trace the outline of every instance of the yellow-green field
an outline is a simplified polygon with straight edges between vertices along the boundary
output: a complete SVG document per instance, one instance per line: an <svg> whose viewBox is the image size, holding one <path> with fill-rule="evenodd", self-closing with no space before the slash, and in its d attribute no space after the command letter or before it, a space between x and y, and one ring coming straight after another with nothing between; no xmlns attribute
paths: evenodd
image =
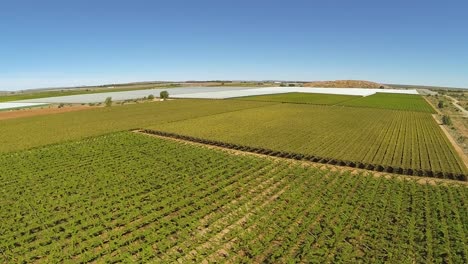
<svg viewBox="0 0 468 264"><path fill-rule="evenodd" d="M384 260L390 263L466 263L468 256L466 245L467 222L466 185L455 184L443 185L419 184L412 180L388 179L367 174L352 175L348 172L340 172L304 166L284 161L274 161L259 157L238 155L129 132L123 132L84 140L39 148L0 156L0 202L1 206L0 261L5 263L118 262L164 263L187 262L297 263L356 262L373 263Z"/></svg>

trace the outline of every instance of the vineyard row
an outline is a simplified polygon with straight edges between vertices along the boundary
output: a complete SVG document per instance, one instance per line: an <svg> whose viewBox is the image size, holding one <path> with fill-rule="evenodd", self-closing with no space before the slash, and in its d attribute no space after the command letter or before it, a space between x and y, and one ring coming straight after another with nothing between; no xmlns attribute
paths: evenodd
<svg viewBox="0 0 468 264"><path fill-rule="evenodd" d="M272 160L251 155L234 155L222 151L135 133L123 132L85 140L50 146L0 156L0 231L0 263L96 263L136 262L141 263L207 262L254 263L374 263L378 262L401 263L466 263L468 259L466 244L468 219L466 198L468 190L465 185L454 182L442 185L420 184L410 178L404 181L395 178L373 177L370 172L352 176L350 172L336 171L300 165L281 159Z"/></svg>
<svg viewBox="0 0 468 264"><path fill-rule="evenodd" d="M445 172L419 169L405 168L398 167L379 164L374 164L356 161L342 160L298 153L279 151L264 148L247 146L200 138L168 132L146 129L137 130L137 131L148 134L156 135L171 138L178 139L209 145L235 150L259 154L275 157L298 160L308 161L325 164L355 168L363 169L372 171L383 172L405 175L416 176L436 177L437 178L465 181L468 179L468 175L460 173Z"/></svg>

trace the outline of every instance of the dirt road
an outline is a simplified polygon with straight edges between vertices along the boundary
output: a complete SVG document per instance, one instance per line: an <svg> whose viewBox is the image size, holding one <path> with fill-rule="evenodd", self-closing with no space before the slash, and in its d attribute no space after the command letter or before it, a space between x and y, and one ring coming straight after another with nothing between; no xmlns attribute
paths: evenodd
<svg viewBox="0 0 468 264"><path fill-rule="evenodd" d="M458 104L459 102L459 101L452 97L447 95L444 96L449 99L450 101L451 99L452 104L462 112L464 117L468 117L468 111Z"/></svg>

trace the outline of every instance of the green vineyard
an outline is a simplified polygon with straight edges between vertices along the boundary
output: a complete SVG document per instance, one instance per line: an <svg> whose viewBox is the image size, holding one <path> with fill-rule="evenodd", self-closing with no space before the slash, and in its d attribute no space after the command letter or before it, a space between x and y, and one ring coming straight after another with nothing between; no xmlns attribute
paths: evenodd
<svg viewBox="0 0 468 264"><path fill-rule="evenodd" d="M429 114L416 112L375 109L333 106L320 106L293 104L278 104L270 106L249 109L158 125L145 127L151 129L183 135L235 144L272 150L318 156L324 159L360 163L376 167L380 166L386 171L389 166L394 171L404 171L404 174L421 174L411 172L417 170L422 171L421 176L433 176L443 178L466 178L467 169L441 130Z"/></svg>
<svg viewBox="0 0 468 264"><path fill-rule="evenodd" d="M0 153L27 149L44 145L85 138L144 126L194 118L202 116L210 115L269 105L272 103L231 100L202 100L191 99L160 102L133 104L104 108L50 115L7 120L0 120Z"/></svg>
<svg viewBox="0 0 468 264"><path fill-rule="evenodd" d="M303 93L286 93L282 94L277 94L265 95L242 97L238 99L243 100L261 101L272 102L295 103L302 104L307 104L328 105L332 105L360 98L360 96L340 95L325 94Z"/></svg>
<svg viewBox="0 0 468 264"><path fill-rule="evenodd" d="M339 103L341 105L347 106L362 107L377 108L398 110L409 111L413 111L431 113L435 113L434 109L428 104L422 96L418 95L399 94L385 93L376 93L376 94L352 100L350 100Z"/></svg>
<svg viewBox="0 0 468 264"><path fill-rule="evenodd" d="M467 201L468 189L465 183L424 184L395 177L390 178L376 177L369 173L356 175L350 173L305 166L298 163L246 155L235 155L225 152L129 132L123 132L72 142L0 155L1 216L0 231L0 262L9 263L35 262L46 263L71 262L81 263L96 262L157 262L161 263L188 262L298 263L360 263L468 263L467 237L468 227Z"/></svg>

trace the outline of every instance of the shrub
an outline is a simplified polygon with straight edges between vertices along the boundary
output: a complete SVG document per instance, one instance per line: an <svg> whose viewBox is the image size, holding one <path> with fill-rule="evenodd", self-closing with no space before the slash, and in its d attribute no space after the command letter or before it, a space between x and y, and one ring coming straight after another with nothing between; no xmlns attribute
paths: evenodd
<svg viewBox="0 0 468 264"><path fill-rule="evenodd" d="M154 95L150 94L147 98L149 99L147 100L153 100L154 99Z"/></svg>
<svg viewBox="0 0 468 264"><path fill-rule="evenodd" d="M438 108L443 108L444 106L443 100L442 102L441 99L438 103Z"/></svg>
<svg viewBox="0 0 468 264"><path fill-rule="evenodd" d="M442 123L445 125L452 125L452 122L449 116L445 115L442 117Z"/></svg>
<svg viewBox="0 0 468 264"><path fill-rule="evenodd" d="M165 100L169 98L169 93L166 91L161 91L160 94L160 98L163 100Z"/></svg>
<svg viewBox="0 0 468 264"><path fill-rule="evenodd" d="M108 107L112 106L112 97L107 97L104 102L106 107Z"/></svg>

